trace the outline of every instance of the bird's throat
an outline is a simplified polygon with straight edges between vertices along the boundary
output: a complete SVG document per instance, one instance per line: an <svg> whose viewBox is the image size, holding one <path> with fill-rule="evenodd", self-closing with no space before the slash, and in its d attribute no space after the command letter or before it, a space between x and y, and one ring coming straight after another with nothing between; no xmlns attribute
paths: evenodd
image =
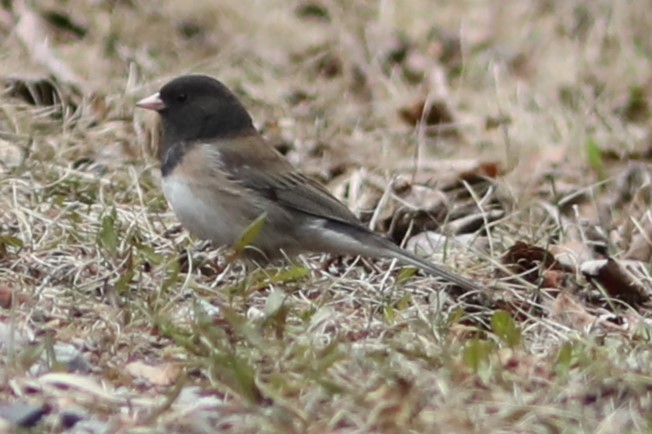
<svg viewBox="0 0 652 434"><path fill-rule="evenodd" d="M161 143L161 147L159 151L159 157L160 159L162 176L165 177L173 172L176 167L183 161L184 156L188 151L192 145L186 142L166 143L165 140Z"/></svg>

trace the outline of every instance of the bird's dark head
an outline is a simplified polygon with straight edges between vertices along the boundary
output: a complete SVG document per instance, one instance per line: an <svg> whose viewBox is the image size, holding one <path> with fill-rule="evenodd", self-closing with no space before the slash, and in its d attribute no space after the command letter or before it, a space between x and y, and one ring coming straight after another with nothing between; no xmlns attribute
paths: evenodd
<svg viewBox="0 0 652 434"><path fill-rule="evenodd" d="M199 75L189 75L179 77L167 83L156 93L138 102L137 107L158 111L162 119L163 135L163 145L171 145L176 143L232 137L252 132L254 128L251 117L237 98L227 87L217 80L207 76Z"/></svg>

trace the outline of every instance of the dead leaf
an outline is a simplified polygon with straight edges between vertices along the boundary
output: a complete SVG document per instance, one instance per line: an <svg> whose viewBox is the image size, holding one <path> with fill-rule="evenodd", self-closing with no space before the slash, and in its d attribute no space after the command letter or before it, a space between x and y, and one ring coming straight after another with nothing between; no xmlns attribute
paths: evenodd
<svg viewBox="0 0 652 434"><path fill-rule="evenodd" d="M500 163L493 161L483 161L475 159L464 159L448 160L429 159L419 162L418 171L411 179L416 184L421 184L434 185L444 191L456 188L462 185L462 181L471 184L478 182L485 182L489 179L494 179L504 174L504 170ZM400 162L396 165L396 169L401 172L410 173L414 172L414 168L415 164L414 160L406 160Z"/></svg>
<svg viewBox="0 0 652 434"><path fill-rule="evenodd" d="M611 257L605 260L600 260L588 261L582 264L581 271L588 281L594 284L598 284L611 296L631 304L639 304L649 300L649 295L645 287L641 283L641 279L634 276L642 271L635 269L640 266L644 268L647 265L636 261L618 261Z"/></svg>
<svg viewBox="0 0 652 434"><path fill-rule="evenodd" d="M628 223L629 228L623 228L624 230L631 229L631 238L628 250L623 256L624 259L641 261L645 262L649 262L652 255L652 217L647 209L641 218L636 219L631 215Z"/></svg>
<svg viewBox="0 0 652 434"><path fill-rule="evenodd" d="M594 258L594 254L593 250L587 247L585 243L579 240L573 240L563 244L553 245L549 246L549 251L553 254L555 259L566 268L571 269L578 269L580 264Z"/></svg>
<svg viewBox="0 0 652 434"><path fill-rule="evenodd" d="M397 177L389 184L385 178L361 169L341 177L343 180L331 187L337 196L347 195L349 200L348 204L360 217L363 222L369 222L374 229L385 233L397 243L401 243L408 235L413 236L425 231L437 231L456 234L476 232L487 224L503 217L505 212L500 209L501 203L494 194L495 190L489 191L491 184L490 178L498 175L501 169L498 164L491 162L480 162L476 160L453 160L445 162L429 160L425 160L418 173L412 176L414 162L405 164L405 173ZM476 201L478 197L483 197L483 212L478 212ZM443 223L448 223L445 231L440 230ZM454 200L455 208L450 207Z"/></svg>
<svg viewBox="0 0 652 434"><path fill-rule="evenodd" d="M448 213L449 209L448 199L444 193L436 189L420 185L398 184L393 189L394 193L382 209L383 212L379 215L377 229L387 232L389 236L400 243L408 232L416 233L426 230L438 229Z"/></svg>
<svg viewBox="0 0 652 434"><path fill-rule="evenodd" d="M177 363L165 363L158 365L149 365L140 361L133 361L135 362L128 363L125 368L128 373L135 377L142 378L155 385L163 386L167 386L175 383L181 372L181 365Z"/></svg>
<svg viewBox="0 0 652 434"><path fill-rule="evenodd" d="M519 275L524 279L532 283L536 283L542 275L545 270L550 270L567 271L563 265L556 261L553 254L549 251L540 247L531 245L521 241L517 241L505 254L502 259L503 263L514 273Z"/></svg>
<svg viewBox="0 0 652 434"><path fill-rule="evenodd" d="M427 101L422 99L415 102L408 106L401 108L399 112L401 119L407 124L411 126L416 126L422 123L429 126L444 124L450 124L454 122L454 117L452 112L445 101L439 100Z"/></svg>
<svg viewBox="0 0 652 434"><path fill-rule="evenodd" d="M560 289L566 287L567 282L569 277L569 273L558 270L543 270L542 275L542 288L551 288Z"/></svg>
<svg viewBox="0 0 652 434"><path fill-rule="evenodd" d="M6 309L10 309L15 303L17 306L26 303L29 299L29 295L25 293L20 292L18 293L13 290L7 285L0 285L0 307Z"/></svg>
<svg viewBox="0 0 652 434"><path fill-rule="evenodd" d="M491 161L478 161L478 165L470 170L465 171L460 174L460 179L465 181L470 182L478 178L484 179L489 178L493 179L498 177L502 173L502 169L499 164L499 163Z"/></svg>
<svg viewBox="0 0 652 434"><path fill-rule="evenodd" d="M650 210L652 203L652 165L642 162L629 162L624 170L620 170L610 190L607 200L603 201L600 207L601 220L607 224L613 219L618 219L610 225L615 228L610 235L610 240L620 246L628 248L622 259L649 261L652 257L652 214Z"/></svg>
<svg viewBox="0 0 652 434"><path fill-rule="evenodd" d="M652 244L650 240L650 236L652 233L647 232L648 229L652 229L652 227L649 226L645 228L647 233L638 233L633 237L628 250L622 257L629 260L635 260L645 262L649 262L652 255Z"/></svg>
<svg viewBox="0 0 652 434"><path fill-rule="evenodd" d="M611 330L621 330L618 326L612 323L602 320L598 317L588 312L584 305L569 294L561 291L552 304L551 309L551 317L563 324L576 330L580 330L585 332L590 330L597 325L602 325Z"/></svg>

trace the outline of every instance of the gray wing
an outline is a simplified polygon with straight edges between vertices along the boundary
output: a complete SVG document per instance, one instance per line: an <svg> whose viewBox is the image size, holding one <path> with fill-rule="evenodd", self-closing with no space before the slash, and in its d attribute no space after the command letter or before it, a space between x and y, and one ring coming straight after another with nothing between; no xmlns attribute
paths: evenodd
<svg viewBox="0 0 652 434"><path fill-rule="evenodd" d="M329 219L357 226L362 225L355 215L341 202L337 199L322 185L298 171L274 149L259 138L249 149L251 155L243 155L243 147L240 145L238 150L230 146L220 146L217 150L222 164L222 168L228 175L230 179L252 190L258 195L266 199L288 208L318 217Z"/></svg>
<svg viewBox="0 0 652 434"><path fill-rule="evenodd" d="M242 184L268 199L279 204L314 216L356 225L361 224L356 216L342 203L320 184L297 171L275 174L262 173L258 171L251 171L241 179Z"/></svg>

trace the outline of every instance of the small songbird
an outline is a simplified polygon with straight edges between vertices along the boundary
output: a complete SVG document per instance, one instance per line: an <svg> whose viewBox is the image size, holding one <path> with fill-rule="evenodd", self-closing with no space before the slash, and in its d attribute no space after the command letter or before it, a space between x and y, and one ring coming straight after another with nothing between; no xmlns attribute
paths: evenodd
<svg viewBox="0 0 652 434"><path fill-rule="evenodd" d="M432 264L402 249L385 237L373 232L361 223L352 212L322 185L298 171L260 135L245 107L225 85L211 77L200 75L189 75L176 78L165 85L156 93L139 101L136 106L158 112L162 121L162 139L159 150L164 194L183 226L194 235L219 245L234 245L245 230L265 212L265 219L252 247L256 257L271 259L311 252L393 258L405 265L414 266L469 290L480 290L476 284L438 265Z"/></svg>

